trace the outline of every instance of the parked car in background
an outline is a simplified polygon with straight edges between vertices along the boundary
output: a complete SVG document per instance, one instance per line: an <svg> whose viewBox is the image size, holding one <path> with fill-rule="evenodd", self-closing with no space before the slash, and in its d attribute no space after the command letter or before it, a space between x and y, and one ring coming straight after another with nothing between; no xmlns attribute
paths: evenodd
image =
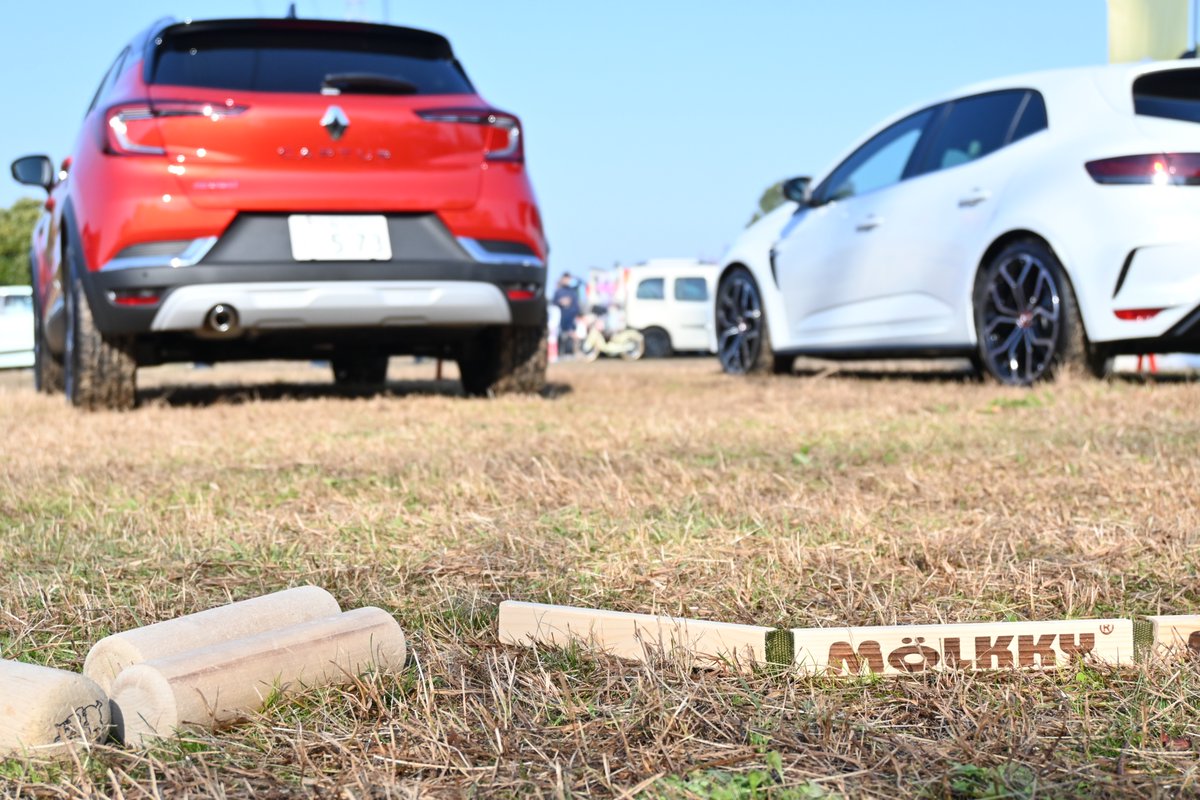
<svg viewBox="0 0 1200 800"><path fill-rule="evenodd" d="M527 172L521 123L480 98L445 38L425 31L383 25L288 19L157 22L126 45L100 82L72 154L58 169L44 156L25 157L12 164L17 181L46 188L52 202L35 230L32 249L38 385L45 391L63 390L76 406L126 408L134 405L136 368L160 363L276 358L329 360L338 384L381 385L391 354L426 355L457 360L466 392L537 391L544 384L546 240Z"/></svg>
<svg viewBox="0 0 1200 800"><path fill-rule="evenodd" d="M645 356L654 358L667 357L677 352L713 352L713 300L716 288L717 266L694 259L664 259L649 260L630 267L619 267L614 270L593 271L587 292L589 304L603 306L615 303L622 310L625 326L640 331L645 340Z"/></svg>
<svg viewBox="0 0 1200 800"><path fill-rule="evenodd" d="M710 352L714 302L718 266L690 259L651 259L630 269L626 295L626 323L630 327L641 331L646 341L646 354L652 357L665 357L677 352Z"/></svg>
<svg viewBox="0 0 1200 800"><path fill-rule="evenodd" d="M1200 83L1200 71L1193 60L1048 72L982 83L889 119L816 180L792 179L784 190L792 202L752 226L723 259L716 305L716 342L722 366L729 373L789 372L797 355L843 358L966 356L1001 382L1026 385L1051 376L1068 363L1104 376L1118 353L1200 352Z"/></svg>
<svg viewBox="0 0 1200 800"><path fill-rule="evenodd" d="M0 368L25 368L33 366L34 361L33 342L33 306L30 286L0 286Z"/></svg>

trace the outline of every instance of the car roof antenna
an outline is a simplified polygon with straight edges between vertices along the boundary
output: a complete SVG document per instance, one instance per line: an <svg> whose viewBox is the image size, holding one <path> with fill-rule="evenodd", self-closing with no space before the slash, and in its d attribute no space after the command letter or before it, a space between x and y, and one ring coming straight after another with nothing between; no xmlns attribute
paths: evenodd
<svg viewBox="0 0 1200 800"><path fill-rule="evenodd" d="M289 4L289 8L285 18L289 19L297 19L296 4L297 3L293 2Z"/></svg>

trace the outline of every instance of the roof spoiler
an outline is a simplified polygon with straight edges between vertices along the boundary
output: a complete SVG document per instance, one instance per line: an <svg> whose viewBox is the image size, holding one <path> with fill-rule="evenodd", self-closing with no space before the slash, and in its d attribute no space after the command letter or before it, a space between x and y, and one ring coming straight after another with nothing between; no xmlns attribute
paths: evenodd
<svg viewBox="0 0 1200 800"><path fill-rule="evenodd" d="M311 30L331 29L348 30L364 36L404 37L425 46L433 57L455 59L450 42L440 34L425 30L375 23L344 21L304 19L296 17L294 1L285 18L239 18L179 21L171 18L160 19L149 31L143 46L144 66L144 78L147 83L152 82L159 47L167 36L177 32L196 32L264 28Z"/></svg>

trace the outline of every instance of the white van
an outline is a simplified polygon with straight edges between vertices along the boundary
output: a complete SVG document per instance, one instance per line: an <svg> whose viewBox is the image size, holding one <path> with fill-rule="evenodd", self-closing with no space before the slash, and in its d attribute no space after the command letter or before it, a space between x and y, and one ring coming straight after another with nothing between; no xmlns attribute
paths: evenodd
<svg viewBox="0 0 1200 800"><path fill-rule="evenodd" d="M666 357L675 352L713 352L717 265L690 259L654 259L622 270L625 324L642 332L646 341L646 357Z"/></svg>
<svg viewBox="0 0 1200 800"><path fill-rule="evenodd" d="M0 286L0 368L19 368L32 367L34 363L33 342L34 322L31 287L27 286Z"/></svg>

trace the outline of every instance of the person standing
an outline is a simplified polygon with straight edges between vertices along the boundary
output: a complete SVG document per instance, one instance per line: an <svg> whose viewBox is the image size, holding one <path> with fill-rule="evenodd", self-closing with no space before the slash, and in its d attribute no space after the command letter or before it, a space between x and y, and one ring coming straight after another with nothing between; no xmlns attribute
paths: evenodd
<svg viewBox="0 0 1200 800"><path fill-rule="evenodd" d="M555 292L553 299L554 304L560 308L560 355L574 354L576 341L576 320L579 313L578 293L574 287L574 282L570 273L564 273Z"/></svg>

